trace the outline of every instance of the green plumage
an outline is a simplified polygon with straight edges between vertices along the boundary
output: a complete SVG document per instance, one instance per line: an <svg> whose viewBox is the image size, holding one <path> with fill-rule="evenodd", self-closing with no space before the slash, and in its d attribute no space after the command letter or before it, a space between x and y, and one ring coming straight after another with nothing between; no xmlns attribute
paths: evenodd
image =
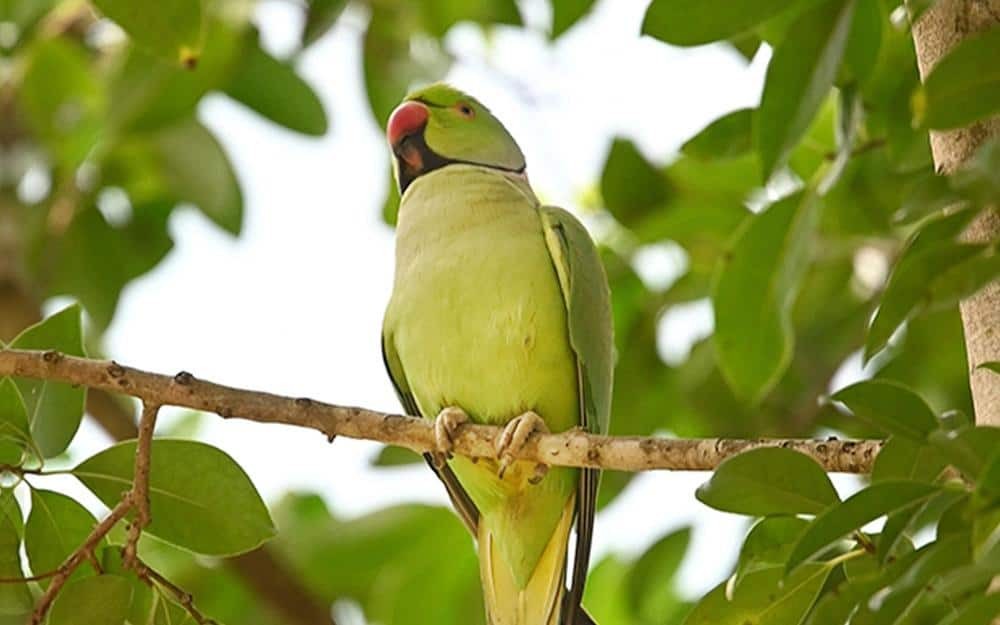
<svg viewBox="0 0 1000 625"><path fill-rule="evenodd" d="M395 286L384 321L383 347L389 372L401 396L429 419L448 406L461 407L474 422L502 425L530 410L539 414L552 432L580 426L595 432L606 432L611 394L612 346L609 298L605 276L591 240L580 223L562 209L540 206L523 175L511 171L521 152L483 105L448 87L437 86L410 97L429 104L430 116L423 134L434 155L457 161L419 175L404 193L398 215ZM534 466L516 461L501 480L495 462L454 458L449 465L479 512L478 540L488 609L493 625L545 625L571 622L558 614L563 591L566 543L575 505L589 546L596 473L556 467L537 485L529 483ZM467 120L448 115L454 101L476 105L476 119Z"/></svg>

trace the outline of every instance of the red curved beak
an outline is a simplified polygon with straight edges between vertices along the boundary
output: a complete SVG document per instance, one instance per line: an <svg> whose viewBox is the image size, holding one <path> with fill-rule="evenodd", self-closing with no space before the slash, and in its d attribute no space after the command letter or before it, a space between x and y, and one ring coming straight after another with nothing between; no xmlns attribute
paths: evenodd
<svg viewBox="0 0 1000 625"><path fill-rule="evenodd" d="M424 104L414 101L407 101L398 106L392 113L388 121L386 134L390 145L395 148L406 137L417 133L425 126L429 116L429 111Z"/></svg>

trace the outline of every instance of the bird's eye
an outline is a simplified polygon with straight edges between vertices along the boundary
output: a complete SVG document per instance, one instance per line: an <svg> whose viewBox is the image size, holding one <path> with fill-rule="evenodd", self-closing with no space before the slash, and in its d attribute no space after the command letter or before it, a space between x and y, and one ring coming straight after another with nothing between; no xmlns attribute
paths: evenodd
<svg viewBox="0 0 1000 625"><path fill-rule="evenodd" d="M459 103L456 107L459 113L464 117L468 119L472 119L474 117L475 113L474 109L470 105L466 103Z"/></svg>

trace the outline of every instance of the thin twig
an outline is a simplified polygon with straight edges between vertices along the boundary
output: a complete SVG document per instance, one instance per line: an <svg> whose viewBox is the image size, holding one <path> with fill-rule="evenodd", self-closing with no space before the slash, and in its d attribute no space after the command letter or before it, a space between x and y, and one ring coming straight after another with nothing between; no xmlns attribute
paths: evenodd
<svg viewBox="0 0 1000 625"><path fill-rule="evenodd" d="M30 625L40 625L44 620L49 608L59 592L70 577L83 562L90 560L93 556L93 551L97 544L104 538L117 522L124 518L132 507L131 498L127 493L123 498L111 511L91 532L85 540L52 575L52 581L39 600L35 607L30 621Z"/></svg>
<svg viewBox="0 0 1000 625"><path fill-rule="evenodd" d="M216 621L207 617L195 607L192 595L172 582L140 559L136 559L134 567L137 575L150 586L156 585L167 590L195 621L199 625L217 625Z"/></svg>
<svg viewBox="0 0 1000 625"><path fill-rule="evenodd" d="M138 432L133 484L130 496L136 508L136 516L130 524L126 543L123 554L123 563L126 568L135 568L137 556L137 545L143 529L150 523L149 483L152 440L157 416L160 406L150 402L144 402Z"/></svg>
<svg viewBox="0 0 1000 625"><path fill-rule="evenodd" d="M54 380L137 397L149 404L180 406L215 413L225 418L240 418L265 423L280 423L319 430L332 440L336 436L380 441L419 452L437 450L432 425L429 420L353 407L331 405L304 398L294 398L233 388L201 380L184 371L172 377L129 368L114 362L73 357L53 351L0 350L0 374ZM868 473L883 442L878 440L850 441L839 440L765 439L740 440L720 439L674 439L658 437L609 437L573 430L556 434L534 434L514 457L550 465L600 468L623 471L668 470L712 470L726 458L756 447L781 446L805 453L816 459L828 472ZM459 427L454 438L454 452L473 458L496 458L495 442L501 431L499 427L468 424Z"/></svg>

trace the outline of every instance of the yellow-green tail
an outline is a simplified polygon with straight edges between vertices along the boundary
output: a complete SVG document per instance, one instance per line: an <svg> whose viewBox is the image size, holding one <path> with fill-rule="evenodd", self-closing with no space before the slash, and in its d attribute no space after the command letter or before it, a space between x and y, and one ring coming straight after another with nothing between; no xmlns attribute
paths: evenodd
<svg viewBox="0 0 1000 625"><path fill-rule="evenodd" d="M575 495L568 499L559 521L530 578L523 588L519 587L509 565L504 559L485 518L480 521L478 532L478 544L481 576L489 625L559 625L562 602L565 589L565 570L568 538L573 524L575 504Z"/></svg>

